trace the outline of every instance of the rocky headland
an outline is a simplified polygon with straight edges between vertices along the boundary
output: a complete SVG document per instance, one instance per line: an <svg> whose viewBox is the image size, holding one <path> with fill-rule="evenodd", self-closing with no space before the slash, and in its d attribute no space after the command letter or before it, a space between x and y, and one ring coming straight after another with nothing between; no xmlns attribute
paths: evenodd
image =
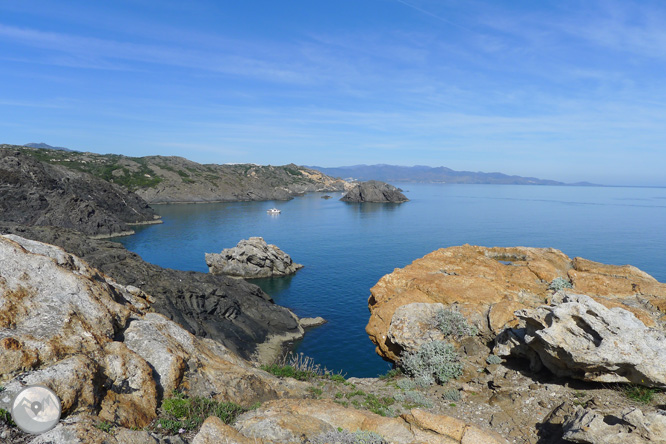
<svg viewBox="0 0 666 444"><path fill-rule="evenodd" d="M0 438L3 442L40 444L101 443L119 444L140 443L314 443L335 442L343 437L365 437L363 442L489 444L508 444L497 433L451 417L406 404L399 410L383 410L373 404L388 404L388 399L364 392L366 380L349 380L324 373L309 372L305 381L275 376L240 357L216 340L197 337L163 315L151 311L155 297L134 286L121 284L78 257L58 247L13 235L2 235L0 239L0 382ZM27 435L8 423L6 411L13 396L27 385L43 384L55 391L62 403L62 418L55 428L41 435ZM200 427L193 423L195 413L188 406L196 405L212 413ZM378 383L371 390L390 390L389 384ZM340 398L353 400L354 408Z"/></svg>
<svg viewBox="0 0 666 444"><path fill-rule="evenodd" d="M360 202L399 203L409 201L401 190L389 184L379 181L371 180L369 181L360 183L351 188L340 200L346 202Z"/></svg>
<svg viewBox="0 0 666 444"><path fill-rule="evenodd" d="M577 443L666 443L666 394L666 371L663 358L666 354L666 286L635 267L606 265L579 258L571 259L558 250L530 248L489 248L465 245L437 250L382 278L371 290L369 305L371 316L366 329L381 356L393 362L419 384L430 386L427 392L437 391L450 399L457 399L457 417L483 427L488 426L513 442L534 444Z"/></svg>
<svg viewBox="0 0 666 444"><path fill-rule="evenodd" d="M91 236L105 237L132 234L131 225L141 224L159 223L159 217L141 197L119 186L84 173L67 168L42 162L25 153L25 149L19 150L6 148L0 149L0 221L11 222L24 225L55 226L74 229Z"/></svg>
<svg viewBox="0 0 666 444"><path fill-rule="evenodd" d="M348 184L342 180L333 178L318 171L292 164L281 166L264 166L252 164L200 164L181 157L165 156L130 157L113 154L102 154L32 148L12 145L0 145L0 152L7 150L17 151L50 165L58 165L67 169L85 172L135 193L150 204L161 203L195 203L241 201L288 200L307 192L322 191L343 191Z"/></svg>
<svg viewBox="0 0 666 444"><path fill-rule="evenodd" d="M205 259L211 273L246 278L280 277L292 274L304 266L294 263L290 256L274 245L266 243L262 237L250 237L239 241L236 247L225 249L220 253L205 253Z"/></svg>

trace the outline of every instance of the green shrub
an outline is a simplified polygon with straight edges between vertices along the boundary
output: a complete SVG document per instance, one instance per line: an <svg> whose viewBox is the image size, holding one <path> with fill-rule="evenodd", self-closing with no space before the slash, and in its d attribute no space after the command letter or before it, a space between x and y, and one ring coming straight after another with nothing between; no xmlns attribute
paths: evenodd
<svg viewBox="0 0 666 444"><path fill-rule="evenodd" d="M548 289L556 292L562 290L566 288L567 289L573 288L573 287L572 283L568 280L562 277L556 277L549 285Z"/></svg>
<svg viewBox="0 0 666 444"><path fill-rule="evenodd" d="M461 313L451 310L440 309L435 314L435 324L442 332L446 336L451 336L458 340L462 339L463 337L476 335L478 332L477 328L468 323L468 322Z"/></svg>
<svg viewBox="0 0 666 444"><path fill-rule="evenodd" d="M199 397L189 398L180 393L174 391L171 397L165 398L162 403L162 413L158 421L159 426L170 433L175 434L181 429L188 430L193 430L199 427L208 416L216 416L221 419L224 423L229 424L233 423L239 415L249 410L233 403L219 402L212 399Z"/></svg>
<svg viewBox="0 0 666 444"><path fill-rule="evenodd" d="M459 391L455 389L450 389L445 391L442 395L443 399L450 401L458 401L461 399L461 395Z"/></svg>
<svg viewBox="0 0 666 444"><path fill-rule="evenodd" d="M416 390L410 390L403 393L399 393L394 396L395 401L404 402L411 404L409 408L417 407L421 407L430 408L433 406L432 401L428 398L422 393Z"/></svg>
<svg viewBox="0 0 666 444"><path fill-rule="evenodd" d="M396 384L401 390L405 391L414 389L417 385L413 379L405 378L403 378L398 380Z"/></svg>
<svg viewBox="0 0 666 444"><path fill-rule="evenodd" d="M357 431L353 433L347 430L340 429L323 433L314 438L310 442L313 444L328 444L332 443L347 444L387 444L387 441L380 435L376 433L368 431Z"/></svg>
<svg viewBox="0 0 666 444"><path fill-rule="evenodd" d="M367 394L363 403L362 406L375 413L382 416L393 416L395 412L389 407L395 403L395 399L391 397L384 397L380 398L373 394Z"/></svg>
<svg viewBox="0 0 666 444"><path fill-rule="evenodd" d="M424 386L435 384L435 382L444 383L461 375L462 373L462 365L459 361L459 356L452 345L444 341L432 341L424 344L415 352L405 353L400 360L400 364L405 373L415 378L417 385Z"/></svg>
<svg viewBox="0 0 666 444"><path fill-rule="evenodd" d="M106 433L110 433L111 430L113 426L111 423L104 421L101 422L96 424L95 427L100 430Z"/></svg>
<svg viewBox="0 0 666 444"><path fill-rule="evenodd" d="M496 355L492 354L486 358L486 361L489 365L500 364L503 362L502 358Z"/></svg>
<svg viewBox="0 0 666 444"><path fill-rule="evenodd" d="M17 426L14 422L10 412L7 410L0 408L0 421L4 422L9 425L12 426Z"/></svg>
<svg viewBox="0 0 666 444"><path fill-rule="evenodd" d="M644 404L650 404L653 400L654 396L658 391L658 389L637 385L632 384L623 387L623 391L626 397L634 401Z"/></svg>
<svg viewBox="0 0 666 444"><path fill-rule="evenodd" d="M390 370L385 374L381 375L379 375L379 379L386 380L386 379L390 379L398 377L402 375L402 371L398 368L397 367Z"/></svg>

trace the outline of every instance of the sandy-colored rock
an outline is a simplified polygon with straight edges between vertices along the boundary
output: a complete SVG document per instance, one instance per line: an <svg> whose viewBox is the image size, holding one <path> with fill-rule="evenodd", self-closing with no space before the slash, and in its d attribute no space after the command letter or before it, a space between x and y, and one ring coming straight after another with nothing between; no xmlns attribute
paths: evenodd
<svg viewBox="0 0 666 444"><path fill-rule="evenodd" d="M213 416L206 419L197 435L192 439L192 444L218 444L222 443L227 444L261 444L265 441L255 438L248 438L243 436L230 426L221 421L218 417Z"/></svg>
<svg viewBox="0 0 666 444"><path fill-rule="evenodd" d="M257 409L240 416L234 426L244 437L255 438L274 443L300 443L305 438L312 439L323 433L340 428L351 431L361 430L377 433L392 443L426 443L441 444L480 443L475 437L487 437L483 444L508 444L502 438L454 418L433 414L416 408L408 414L395 418L381 416L371 412L344 407L334 402L326 400L294 400L282 399L268 402Z"/></svg>
<svg viewBox="0 0 666 444"><path fill-rule="evenodd" d="M437 250L403 268L381 278L371 290L369 301L371 316L366 330L381 356L396 361L400 350L392 346L388 333L395 311L401 306L413 303L440 303L447 307L454 305L480 332L483 337L490 339L505 327L515 326L518 320L512 313L515 309L534 308L548 301L554 292L548 288L553 279L560 277L571 281L575 292L583 292L609 308L619 305L633 313L649 327L659 322L659 309L666 311L666 285L634 267L605 265L579 258L571 259L559 250L520 247L506 248L464 245Z"/></svg>
<svg viewBox="0 0 666 444"><path fill-rule="evenodd" d="M387 334L388 340L394 349L404 352L414 352L419 349L423 343L436 340L440 341L445 339L445 335L441 331L434 323L435 315L437 311L445 307L441 304L412 303L397 308L394 314Z"/></svg>

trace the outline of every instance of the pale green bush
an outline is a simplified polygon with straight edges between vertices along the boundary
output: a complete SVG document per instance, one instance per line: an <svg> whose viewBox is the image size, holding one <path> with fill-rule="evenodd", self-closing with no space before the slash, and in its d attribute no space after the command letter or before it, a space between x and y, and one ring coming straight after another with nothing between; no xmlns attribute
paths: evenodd
<svg viewBox="0 0 666 444"><path fill-rule="evenodd" d="M470 324L468 322L462 314L453 310L440 309L435 314L435 320L434 320L436 327L440 329L445 336L453 336L457 341L467 336L472 336L477 334L478 332L477 328Z"/></svg>
<svg viewBox="0 0 666 444"><path fill-rule="evenodd" d="M387 444L387 441L380 435L376 433L368 431L363 431L359 430L355 432L350 432L350 431L338 428L337 430L326 432L319 435L309 442L313 444L328 444L332 443L347 444Z"/></svg>
<svg viewBox="0 0 666 444"><path fill-rule="evenodd" d="M548 289L556 292L565 289L569 289L573 288L573 287L572 283L568 280L562 277L557 277L550 283Z"/></svg>
<svg viewBox="0 0 666 444"><path fill-rule="evenodd" d="M451 379L458 377L462 374L462 364L459 362L460 358L452 345L444 341L432 341L424 344L415 352L409 352L404 354L400 360L400 366L404 369L405 373L415 378L415 382L420 386L432 385L436 382L445 383Z"/></svg>

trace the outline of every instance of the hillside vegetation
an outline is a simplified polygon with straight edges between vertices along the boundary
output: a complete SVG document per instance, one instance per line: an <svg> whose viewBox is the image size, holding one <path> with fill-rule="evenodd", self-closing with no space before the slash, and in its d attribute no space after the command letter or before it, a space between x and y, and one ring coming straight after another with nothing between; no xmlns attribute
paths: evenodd
<svg viewBox="0 0 666 444"><path fill-rule="evenodd" d="M274 200L288 200L296 195L311 191L342 191L346 182L325 175L321 172L291 164L282 166L263 166L251 164L200 164L181 157L167 156L130 157L116 154L98 154L94 153L31 148L22 146L2 145L0 148L8 148L21 151L45 163L61 165L69 169L89 173L99 178L122 186L128 190L134 192L151 203L231 201Z"/></svg>

